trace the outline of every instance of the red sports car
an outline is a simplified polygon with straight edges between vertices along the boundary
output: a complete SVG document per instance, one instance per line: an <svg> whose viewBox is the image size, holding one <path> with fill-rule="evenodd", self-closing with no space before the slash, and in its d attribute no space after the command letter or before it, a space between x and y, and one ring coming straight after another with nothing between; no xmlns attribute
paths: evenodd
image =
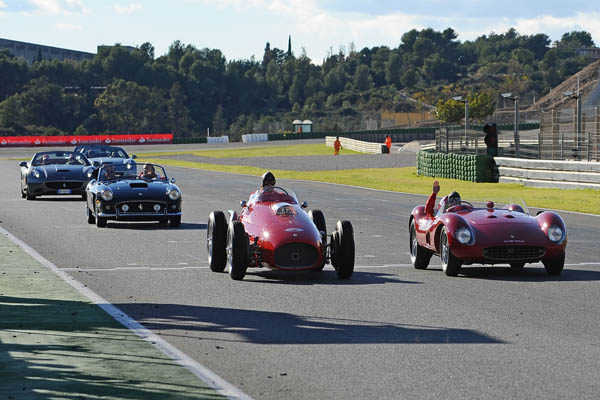
<svg viewBox="0 0 600 400"><path fill-rule="evenodd" d="M259 190L251 195L249 200L241 202L242 209L240 213L229 210L229 220L222 211L213 211L209 216L207 232L207 247L209 264L212 271L223 272L227 266L232 280L243 280L248 267L266 267L274 270L297 271L307 270L320 271L327 262L331 262L339 278L344 279L350 278L354 270L355 250L352 224L348 221L338 221L332 235L327 235L325 218L320 210L305 211L306 202L299 203L294 192L278 186Z"/></svg>
<svg viewBox="0 0 600 400"><path fill-rule="evenodd" d="M442 262L442 268L446 275L457 276L462 265L479 264L498 264L507 263L514 269L522 269L526 263L543 262L548 275L560 275L564 266L567 241L567 233L563 219L556 213L549 211L542 212L535 216L528 215L522 207L516 204L507 205L499 209L494 207L494 202L488 202L486 208L475 208L469 202L461 201L460 203L444 210L443 204L434 216L427 214L423 205L413 208L409 221L411 263L417 269L426 269L433 254L439 255Z"/></svg>

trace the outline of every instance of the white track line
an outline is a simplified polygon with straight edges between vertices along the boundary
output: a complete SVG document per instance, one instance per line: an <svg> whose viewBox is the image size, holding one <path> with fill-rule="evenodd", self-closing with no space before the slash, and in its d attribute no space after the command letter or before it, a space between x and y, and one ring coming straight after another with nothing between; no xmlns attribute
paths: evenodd
<svg viewBox="0 0 600 400"><path fill-rule="evenodd" d="M138 322L85 286L70 275L60 269L28 245L0 226L0 233L4 235L15 244L28 254L69 284L92 302L100 307L112 317L144 340L155 347L176 362L186 368L221 395L231 399L236 399L251 400L251 398L236 387L226 381L210 370L144 327Z"/></svg>

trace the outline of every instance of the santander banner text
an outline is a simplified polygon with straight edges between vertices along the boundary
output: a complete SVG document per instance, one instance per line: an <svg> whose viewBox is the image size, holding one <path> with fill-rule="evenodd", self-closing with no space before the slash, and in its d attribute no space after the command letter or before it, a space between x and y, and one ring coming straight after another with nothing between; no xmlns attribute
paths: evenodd
<svg viewBox="0 0 600 400"><path fill-rule="evenodd" d="M173 134L132 134L110 135L69 136L12 136L0 137L0 147L21 147L44 146L72 146L90 144L119 145L138 144L168 144L173 143Z"/></svg>

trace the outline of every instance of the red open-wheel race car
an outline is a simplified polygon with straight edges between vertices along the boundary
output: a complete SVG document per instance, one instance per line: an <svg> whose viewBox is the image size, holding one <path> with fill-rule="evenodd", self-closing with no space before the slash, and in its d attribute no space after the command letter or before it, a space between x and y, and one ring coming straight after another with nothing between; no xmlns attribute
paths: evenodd
<svg viewBox="0 0 600 400"><path fill-rule="evenodd" d="M455 276L459 274L462 265L479 264L509 264L512 269L522 269L526 263L542 262L549 275L560 275L565 264L565 251L567 243L567 233L563 219L556 212L544 211L535 216L529 216L519 204L510 204L499 209L494 207L494 203L490 201L485 208L476 208L468 202L462 201L447 209L443 203L433 215L427 213L425 206L420 205L414 208L409 219L410 247L411 261L415 269L424 269L428 267L431 256L435 253L441 257L442 268L446 275Z"/></svg>
<svg viewBox="0 0 600 400"><path fill-rule="evenodd" d="M259 190L251 195L249 200L241 202L242 209L240 213L230 210L228 219L223 211L212 211L209 217L207 231L207 247L209 264L212 271L223 272L227 266L231 279L243 280L248 267L265 267L273 270L294 271L321 271L327 262L331 263L340 279L350 278L354 270L355 248L352 224L347 220L338 221L332 235L327 235L325 218L320 210L305 211L306 202L299 203L295 194L290 190L277 186Z"/></svg>

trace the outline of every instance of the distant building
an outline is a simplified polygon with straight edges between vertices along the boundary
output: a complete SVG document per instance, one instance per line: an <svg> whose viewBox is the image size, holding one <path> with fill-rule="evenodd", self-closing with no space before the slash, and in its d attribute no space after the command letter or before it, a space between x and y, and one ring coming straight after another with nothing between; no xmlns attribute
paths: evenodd
<svg viewBox="0 0 600 400"><path fill-rule="evenodd" d="M295 120L292 122L293 128L293 132L296 133L311 133L313 130L313 125L312 121L308 120L300 121L302 120Z"/></svg>
<svg viewBox="0 0 600 400"><path fill-rule="evenodd" d="M4 39L0 38L0 50L7 49L9 52L17 57L23 57L31 65L40 54L43 59L50 60L58 60L62 61L68 59L77 61L90 60L97 54L85 52L60 48L30 43Z"/></svg>
<svg viewBox="0 0 600 400"><path fill-rule="evenodd" d="M600 48L598 47L584 47L578 50L578 55L582 56L586 56L591 58L595 60L600 59Z"/></svg>

